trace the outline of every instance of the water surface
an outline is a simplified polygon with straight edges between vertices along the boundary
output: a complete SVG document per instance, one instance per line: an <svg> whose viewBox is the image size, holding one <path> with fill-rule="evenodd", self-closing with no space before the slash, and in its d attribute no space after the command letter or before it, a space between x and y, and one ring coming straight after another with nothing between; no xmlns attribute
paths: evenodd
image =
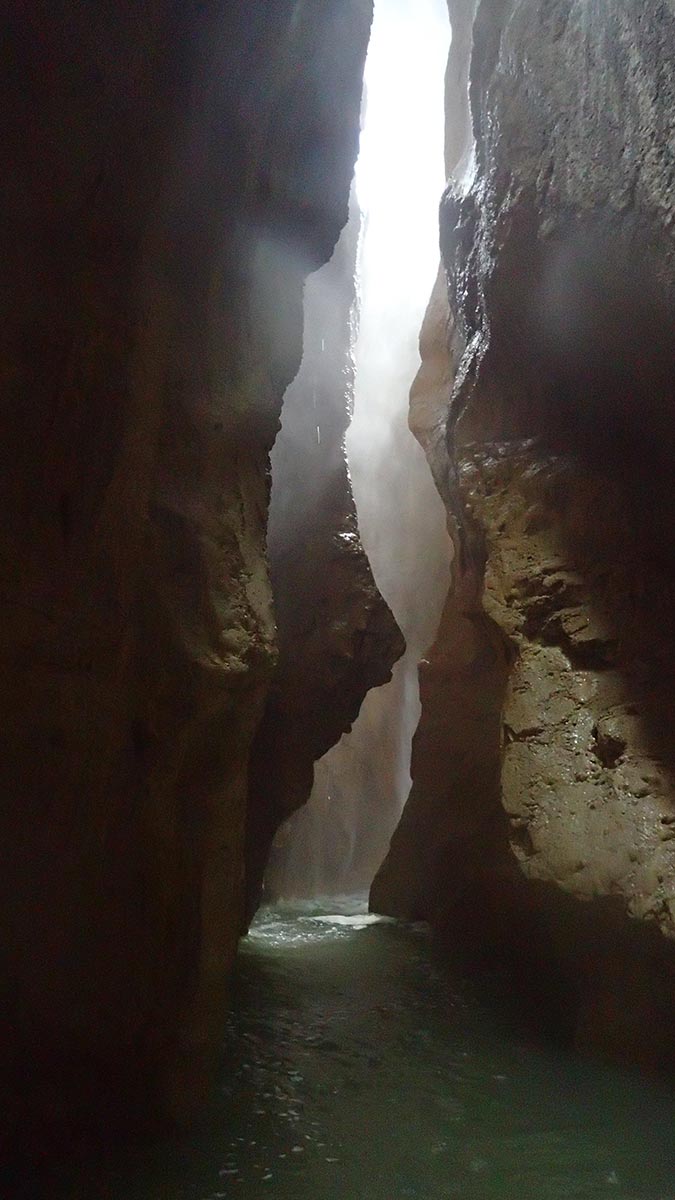
<svg viewBox="0 0 675 1200"><path fill-rule="evenodd" d="M643 1080L533 1043L460 986L451 986L441 965L435 963L426 930L367 917L362 899L264 909L244 942L226 1028L222 1081L205 1129L188 1141L168 1143L104 1162L86 1163L43 1197L81 1200L265 1200L450 1200L569 1200L675 1200L674 1105L671 1094Z"/></svg>

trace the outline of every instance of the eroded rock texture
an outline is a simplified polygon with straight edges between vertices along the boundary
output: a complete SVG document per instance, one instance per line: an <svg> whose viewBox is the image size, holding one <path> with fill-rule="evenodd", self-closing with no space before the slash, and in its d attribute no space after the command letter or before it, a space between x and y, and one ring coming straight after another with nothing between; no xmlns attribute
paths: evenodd
<svg viewBox="0 0 675 1200"><path fill-rule="evenodd" d="M274 628L264 550L268 462L284 389L297 369L301 351L303 278L330 255L344 221L358 138L361 80L371 13L369 0L173 3L79 6L57 1L47 6L10 5L2 83L3 149L8 154L0 224L6 301L2 329L2 786L2 1110L18 1126L96 1120L103 1105L106 1124L187 1113L202 1094L241 916L248 750L263 711L275 657Z"/></svg>
<svg viewBox="0 0 675 1200"><path fill-rule="evenodd" d="M306 283L304 347L301 370L284 398L283 422L273 453L274 483L268 530L268 552L279 631L279 659L263 719L251 750L247 859L248 913L255 911L271 842L280 824L306 802L312 789L315 763L338 741L357 715L367 691L391 679L391 668L406 646L392 614L378 591L360 539L344 443L353 397L353 353L356 256L361 217L354 197L349 219L330 262ZM309 859L317 847L304 844L301 850ZM333 820L337 843L339 821ZM317 879L310 865L307 878Z"/></svg>
<svg viewBox="0 0 675 1200"><path fill-rule="evenodd" d="M414 746L412 795L371 898L376 909L435 919L457 948L506 965L553 1022L577 1040L660 1068L675 1064L675 929L673 670L675 665L672 458L675 447L673 303L674 294L675 10L671 4L622 2L609 6L568 0L481 2L474 22L470 88L477 167L466 191L450 189L441 208L441 237L449 281L451 397L444 440L432 388L415 402L435 477L448 506L455 547L454 580L436 643L421 671L423 715Z"/></svg>

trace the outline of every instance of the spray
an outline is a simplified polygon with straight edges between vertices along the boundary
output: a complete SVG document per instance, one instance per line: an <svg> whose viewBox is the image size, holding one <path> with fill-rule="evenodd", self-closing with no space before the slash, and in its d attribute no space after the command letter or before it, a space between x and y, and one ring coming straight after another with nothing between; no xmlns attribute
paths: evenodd
<svg viewBox="0 0 675 1200"><path fill-rule="evenodd" d="M273 893L291 896L365 889L384 855L408 793L411 740L420 714L416 664L433 638L448 585L449 548L443 506L435 490L424 455L408 428L408 393L419 366L418 335L438 269L438 203L444 187L444 80L450 37L446 0L377 0L364 82L363 131L354 181L360 222L356 275L356 302L353 323L354 408L345 444L362 539L376 581L406 637L407 653L396 666L391 684L369 692L353 730L317 764L310 803L281 830L270 873Z"/></svg>

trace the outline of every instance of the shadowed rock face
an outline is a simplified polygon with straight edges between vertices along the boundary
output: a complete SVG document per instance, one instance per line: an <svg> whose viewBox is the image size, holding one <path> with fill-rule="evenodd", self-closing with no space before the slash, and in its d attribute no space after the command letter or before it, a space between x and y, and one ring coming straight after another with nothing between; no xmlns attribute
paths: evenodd
<svg viewBox="0 0 675 1200"><path fill-rule="evenodd" d="M450 189L441 207L441 238L449 285L450 402L442 413L433 381L413 395L412 417L447 505L456 553L453 584L435 644L420 671L423 712L413 751L413 789L390 854L373 887L371 905L381 911L434 919L457 949L484 962L503 963L556 1027L582 1043L670 1070L675 1063L672 1005L675 1000L675 862L670 831L675 814L672 671L675 664L672 457L675 446L674 240L675 82L672 59L675 11L669 3L481 2L474 23L470 89L477 167L468 191ZM441 352L440 324L425 359Z"/></svg>
<svg viewBox="0 0 675 1200"><path fill-rule="evenodd" d="M248 916L256 909L271 843L279 825L310 798L315 764L340 738L357 716L366 691L391 679L391 667L404 651L403 637L376 586L360 539L344 444L353 398L353 352L356 254L361 218L353 197L350 216L330 262L306 283L303 365L284 398L283 421L273 452L274 483L268 530L268 553L279 632L279 659L263 718L252 747L246 855ZM330 821L338 835L339 816Z"/></svg>
<svg viewBox="0 0 675 1200"><path fill-rule="evenodd" d="M6 165L0 231L7 301L2 328L2 751L2 917L3 1114L17 1125L95 1122L104 1107L106 1125L187 1114L203 1093L242 912L243 850L249 748L263 712L277 649L264 549L269 452L277 427L282 394L300 363L303 277L329 257L347 215L349 186L357 147L362 72L371 15L369 0L282 1L271 6L236 2L76 6L56 1L36 15L17 3L9 14L1 107Z"/></svg>

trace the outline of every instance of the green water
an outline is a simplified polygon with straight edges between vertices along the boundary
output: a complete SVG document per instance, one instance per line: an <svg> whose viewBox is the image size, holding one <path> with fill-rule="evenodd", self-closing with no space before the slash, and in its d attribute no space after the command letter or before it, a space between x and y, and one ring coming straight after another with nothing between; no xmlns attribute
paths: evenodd
<svg viewBox="0 0 675 1200"><path fill-rule="evenodd" d="M452 987L434 959L425 930L385 922L367 923L362 903L342 900L319 906L281 907L261 913L243 947L225 1037L225 1061L218 1096L204 1129L192 1138L81 1166L35 1199L118 1200L260 1200L266 1196L281 1200L492 1200L592 1200L675 1200L674 1105L672 1095L635 1077L533 1044L460 987Z"/></svg>

